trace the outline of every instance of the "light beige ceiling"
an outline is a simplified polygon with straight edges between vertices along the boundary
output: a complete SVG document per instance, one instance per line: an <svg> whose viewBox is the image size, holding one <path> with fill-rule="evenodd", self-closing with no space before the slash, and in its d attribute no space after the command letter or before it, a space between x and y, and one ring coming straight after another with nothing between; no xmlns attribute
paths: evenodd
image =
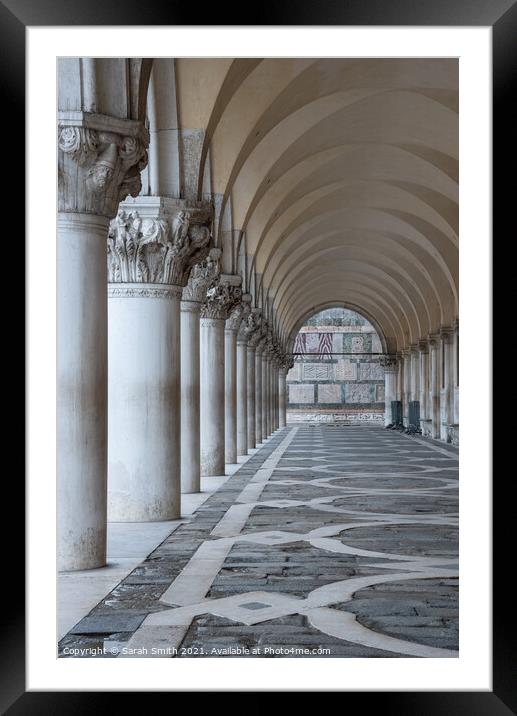
<svg viewBox="0 0 517 716"><path fill-rule="evenodd" d="M178 111L182 128L205 130L198 175L199 198L208 176L213 193L222 196L221 218L230 206L233 229L244 232L249 261L247 283L255 272L260 278L261 295L269 297L278 331L286 345L306 316L321 307L343 305L356 309L374 322L389 350L401 349L445 325L450 325L457 316L458 296L458 64L456 59L184 59L176 60Z"/></svg>

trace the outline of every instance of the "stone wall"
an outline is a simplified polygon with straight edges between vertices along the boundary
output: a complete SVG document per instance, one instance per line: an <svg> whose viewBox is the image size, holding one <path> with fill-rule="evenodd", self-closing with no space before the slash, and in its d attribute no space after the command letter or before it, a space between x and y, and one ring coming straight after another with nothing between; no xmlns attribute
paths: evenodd
<svg viewBox="0 0 517 716"><path fill-rule="evenodd" d="M300 329L294 344L295 363L287 376L287 404L290 421L310 420L348 422L382 422L384 409L384 371L379 362L379 356L369 355L382 352L382 347L376 331L368 321L355 312L345 309L329 309L314 316Z"/></svg>

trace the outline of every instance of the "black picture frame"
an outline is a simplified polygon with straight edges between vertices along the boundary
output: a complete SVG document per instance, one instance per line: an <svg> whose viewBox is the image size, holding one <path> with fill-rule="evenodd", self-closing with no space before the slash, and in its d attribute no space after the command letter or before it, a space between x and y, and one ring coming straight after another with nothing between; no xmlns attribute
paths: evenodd
<svg viewBox="0 0 517 716"><path fill-rule="evenodd" d="M4 137L13 134L13 126L19 136L25 123L25 30L27 26L127 25L197 25L201 14L205 25L276 25L491 26L493 33L493 232L503 242L503 227L516 227L509 217L515 203L513 182L503 178L509 151L506 139L515 134L515 113L511 111L512 81L517 75L517 1L513 0L392 0L385 2L374 0L285 0L278 2L265 0L248 9L248 16L237 23L233 7L216 4L199 9L195 4L150 0L137 4L119 0L109 0L96 4L80 0L0 0L0 40L4 62L0 64L0 87L8 113L4 113ZM407 692L347 692L347 708L359 695L362 707L377 708L388 714L428 716L440 714L505 716L517 712L516 628L512 620L513 594L506 574L511 563L504 559L513 504L507 492L511 485L504 475L500 483L494 485L493 618L493 691ZM16 557L11 560L9 582L15 584L17 600L9 599L10 609L2 612L0 692L1 713L18 714L89 713L103 711L110 703L115 706L116 692L25 692L25 617L22 597L23 567L20 556L24 552L17 546ZM10 211L20 218L25 213L22 178L10 199ZM18 479L11 502L23 513L23 483ZM259 693L247 708L258 711L267 693ZM20 145L16 149L16 165L23 168ZM132 706L142 703L140 694L132 694Z"/></svg>

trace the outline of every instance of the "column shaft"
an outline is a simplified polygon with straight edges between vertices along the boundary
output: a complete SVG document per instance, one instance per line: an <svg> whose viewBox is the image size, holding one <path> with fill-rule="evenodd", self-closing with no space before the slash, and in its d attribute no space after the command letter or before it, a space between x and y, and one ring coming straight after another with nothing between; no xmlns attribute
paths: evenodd
<svg viewBox="0 0 517 716"><path fill-rule="evenodd" d="M279 427L282 428L286 426L286 368L280 368L278 378L279 404Z"/></svg>
<svg viewBox="0 0 517 716"><path fill-rule="evenodd" d="M217 318L200 318L200 446L201 476L223 475L225 466L225 379L224 320Z"/></svg>
<svg viewBox="0 0 517 716"><path fill-rule="evenodd" d="M60 213L58 217L57 315L57 466L58 566L60 570L89 569L104 566L106 557L107 419L107 289L106 244L109 220L103 217L76 213Z"/></svg>
<svg viewBox="0 0 517 716"><path fill-rule="evenodd" d="M439 377L438 354L438 347L437 342L433 340L430 343L430 405L432 424L432 437L435 439L439 439L440 435L440 396Z"/></svg>
<svg viewBox="0 0 517 716"><path fill-rule="evenodd" d="M133 283L129 284L110 284L108 305L109 339L108 486L108 514L111 521L131 522L171 520L180 517L180 287L152 284Z"/></svg>
<svg viewBox="0 0 517 716"><path fill-rule="evenodd" d="M255 378L255 363L256 359L255 354L256 351L254 347L248 345L247 350L247 424L248 436L247 441L248 447L248 451L256 447L255 400L256 395Z"/></svg>
<svg viewBox="0 0 517 716"><path fill-rule="evenodd" d="M181 492L186 493L195 493L200 491L200 345L199 318L201 303L194 301L181 301Z"/></svg>
<svg viewBox="0 0 517 716"><path fill-rule="evenodd" d="M225 328L225 422L225 462L229 464L233 464L237 462L237 361L236 330Z"/></svg>
<svg viewBox="0 0 517 716"><path fill-rule="evenodd" d="M255 417L256 447L263 441L262 422L262 392L263 394L262 377L263 373L262 368L262 350L257 349L255 359L255 385L256 389L255 396Z"/></svg>
<svg viewBox="0 0 517 716"><path fill-rule="evenodd" d="M248 432L247 409L248 380L247 375L247 341L238 340L237 341L237 455L247 455L248 447Z"/></svg>
<svg viewBox="0 0 517 716"><path fill-rule="evenodd" d="M392 424L392 409L391 402L396 400L396 391L397 369L396 367L390 368L385 367L384 371L385 387L385 411L384 422L385 426Z"/></svg>
<svg viewBox="0 0 517 716"><path fill-rule="evenodd" d="M268 428L268 412L269 390L268 362L265 354L263 354L261 363L262 379L262 429L261 429L263 441L267 439L269 435Z"/></svg>

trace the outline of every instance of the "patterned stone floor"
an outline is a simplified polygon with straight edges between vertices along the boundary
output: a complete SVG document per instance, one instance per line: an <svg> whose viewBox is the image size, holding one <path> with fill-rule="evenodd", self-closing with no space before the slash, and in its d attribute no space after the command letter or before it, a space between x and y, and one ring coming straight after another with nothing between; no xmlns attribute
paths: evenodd
<svg viewBox="0 0 517 716"><path fill-rule="evenodd" d="M199 508L191 520L180 526L60 641L59 656L68 657L448 657L458 656L458 456L455 448L374 427L291 425L277 433Z"/></svg>

